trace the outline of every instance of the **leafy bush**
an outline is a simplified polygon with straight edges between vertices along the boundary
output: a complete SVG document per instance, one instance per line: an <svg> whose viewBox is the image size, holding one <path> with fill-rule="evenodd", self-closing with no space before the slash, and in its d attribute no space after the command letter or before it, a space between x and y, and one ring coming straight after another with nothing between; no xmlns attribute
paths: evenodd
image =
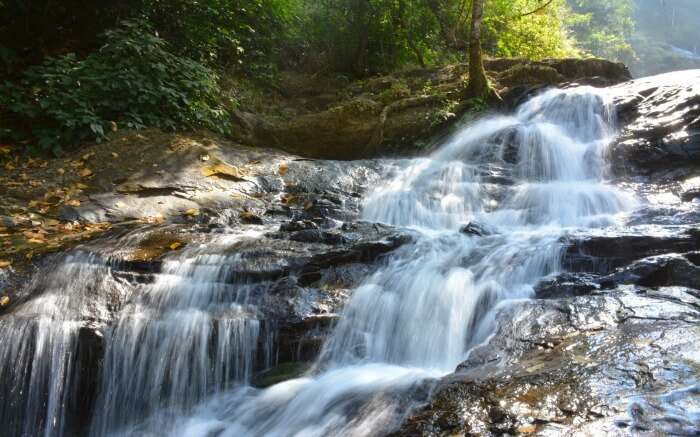
<svg viewBox="0 0 700 437"><path fill-rule="evenodd" d="M208 65L227 67L247 73L255 77L280 59L277 55L283 40L289 40L287 24L292 18L296 0L206 0L202 1L180 0L134 0L138 5L135 9L142 15L148 17L163 38L171 44L176 54L188 57Z"/></svg>
<svg viewBox="0 0 700 437"><path fill-rule="evenodd" d="M105 45L82 60L71 54L46 59L42 64L28 68L17 82L0 84L0 105L6 112L6 125L13 127L12 140L28 142L30 147L55 150L63 146L91 138L101 141L110 130L118 128L138 129L145 127L156 127L168 130L204 127L223 133L228 131L228 114L219 100L220 93L215 73L195 61L172 54L164 40L156 35L148 23L142 20L124 21L118 28L104 33Z"/></svg>

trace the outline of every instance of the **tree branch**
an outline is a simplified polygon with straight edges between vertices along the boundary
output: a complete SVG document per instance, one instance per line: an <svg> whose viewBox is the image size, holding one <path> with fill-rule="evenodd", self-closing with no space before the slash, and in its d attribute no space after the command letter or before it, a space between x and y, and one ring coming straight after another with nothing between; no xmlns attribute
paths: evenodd
<svg viewBox="0 0 700 437"><path fill-rule="evenodd" d="M535 14L541 11L547 7L552 3L553 3L553 0L548 0L547 2L535 9L529 12L520 15L519 18Z"/></svg>

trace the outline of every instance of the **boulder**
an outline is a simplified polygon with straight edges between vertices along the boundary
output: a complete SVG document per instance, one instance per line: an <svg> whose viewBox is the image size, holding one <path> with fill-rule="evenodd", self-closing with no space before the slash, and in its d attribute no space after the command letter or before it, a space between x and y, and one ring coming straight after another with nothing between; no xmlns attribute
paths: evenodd
<svg viewBox="0 0 700 437"><path fill-rule="evenodd" d="M610 156L615 172L620 175L636 175L659 176L674 170L673 178L676 179L695 174L700 166L700 70L690 70L670 73L631 81L611 88L619 120L622 130L617 140L610 148ZM687 171L678 172L679 168Z"/></svg>

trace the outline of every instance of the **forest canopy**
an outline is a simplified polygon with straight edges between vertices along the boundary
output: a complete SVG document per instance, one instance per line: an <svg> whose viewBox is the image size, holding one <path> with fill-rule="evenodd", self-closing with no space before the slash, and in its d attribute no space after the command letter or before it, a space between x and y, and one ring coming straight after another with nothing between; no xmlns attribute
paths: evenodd
<svg viewBox="0 0 700 437"><path fill-rule="evenodd" d="M233 103L220 88L222 77L244 77L259 84L273 85L279 71L293 70L312 75L340 75L354 80L407 68L430 67L466 61L472 0L122 0L98 1L0 0L0 70L5 78L0 85L0 140L26 143L44 149L54 149L89 138L99 139L116 125L130 127L153 126L168 129L208 127L225 133L227 112ZM485 56L533 59L594 56L623 61L638 73L657 72L659 65L694 65L691 51L699 49L686 44L698 20L698 12L690 0L485 0L481 43ZM663 26L652 26L659 18L668 22Z"/></svg>

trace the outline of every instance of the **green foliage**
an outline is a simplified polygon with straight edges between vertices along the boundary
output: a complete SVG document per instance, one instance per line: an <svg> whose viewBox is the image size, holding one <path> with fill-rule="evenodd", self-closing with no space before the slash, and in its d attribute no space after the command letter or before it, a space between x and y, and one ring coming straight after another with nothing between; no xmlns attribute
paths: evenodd
<svg viewBox="0 0 700 437"><path fill-rule="evenodd" d="M373 73L389 71L406 64L424 65L432 63L436 57L439 46L438 23L424 0L329 0L322 2L311 0L304 0L302 7L304 12L299 24L305 31L305 45L303 53L306 62L314 68L324 68L357 76L365 76Z"/></svg>
<svg viewBox="0 0 700 437"><path fill-rule="evenodd" d="M635 59L635 53L630 44L630 40L634 31L634 21L632 16L634 9L633 0L568 0L573 13L569 21L570 26L580 47L586 52L599 57L622 61L628 63Z"/></svg>
<svg viewBox="0 0 700 437"><path fill-rule="evenodd" d="M249 72L255 73L263 66L269 66L271 59L284 40L289 37L286 31L289 22L292 18L295 2L291 0L210 0L202 1L180 0L140 0L141 4L136 9L150 20L163 38L171 44L177 54L212 65L239 67Z"/></svg>
<svg viewBox="0 0 700 437"><path fill-rule="evenodd" d="M567 36L566 23L568 16L568 10L563 0L555 0L542 9L545 3L541 0L492 0L486 2L486 8L484 21L485 31L485 38L482 44L487 52L495 56L512 57L520 57L536 60L545 58L569 56L576 54L573 45Z"/></svg>
<svg viewBox="0 0 700 437"><path fill-rule="evenodd" d="M28 141L30 147L55 150L60 147L91 138L101 141L111 129L120 128L138 129L148 126L169 130L202 127L225 133L228 128L228 116L218 100L219 92L217 77L211 70L192 60L172 54L164 40L157 36L145 20L124 21L120 27L104 34L105 45L82 60L71 54L46 59L42 64L27 69L19 81L4 83L0 88L0 106L4 108L13 128L13 138L17 141Z"/></svg>

